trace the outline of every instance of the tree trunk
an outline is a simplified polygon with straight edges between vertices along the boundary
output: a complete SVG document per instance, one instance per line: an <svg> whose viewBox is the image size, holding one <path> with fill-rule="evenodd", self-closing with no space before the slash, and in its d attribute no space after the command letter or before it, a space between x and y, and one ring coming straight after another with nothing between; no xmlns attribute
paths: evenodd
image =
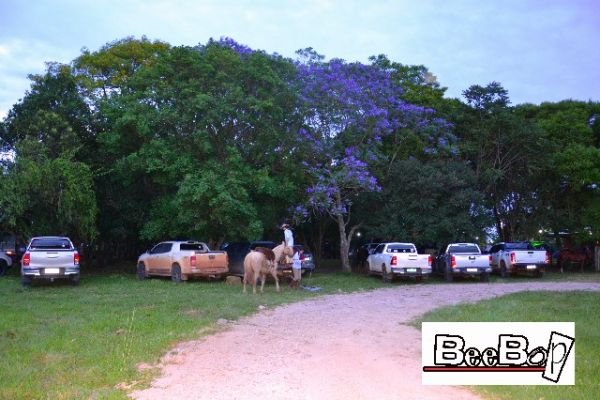
<svg viewBox="0 0 600 400"><path fill-rule="evenodd" d="M338 215L337 218L338 228L340 236L340 257L342 264L342 270L346 272L350 272L351 268L349 258L349 242L348 238L346 234L346 225L342 215Z"/></svg>

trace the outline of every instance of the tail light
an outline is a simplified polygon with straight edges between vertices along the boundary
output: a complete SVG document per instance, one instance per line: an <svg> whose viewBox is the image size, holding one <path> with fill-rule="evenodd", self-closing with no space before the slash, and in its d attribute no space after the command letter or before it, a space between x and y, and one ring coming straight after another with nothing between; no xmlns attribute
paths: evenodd
<svg viewBox="0 0 600 400"><path fill-rule="evenodd" d="M516 263L516 254L515 252L511 252L510 255L510 263L512 264Z"/></svg>
<svg viewBox="0 0 600 400"><path fill-rule="evenodd" d="M390 265L397 265L397 256L392 256L390 263Z"/></svg>
<svg viewBox="0 0 600 400"><path fill-rule="evenodd" d="M456 258L453 254L451 257L451 268L455 268L456 266Z"/></svg>
<svg viewBox="0 0 600 400"><path fill-rule="evenodd" d="M78 252L75 252L74 255L74 265L79 265L80 261L80 256Z"/></svg>
<svg viewBox="0 0 600 400"><path fill-rule="evenodd" d="M546 264L550 264L550 262L551 256L549 251L547 251L546 254L545 262Z"/></svg>
<svg viewBox="0 0 600 400"><path fill-rule="evenodd" d="M489 265L492 265L492 255L489 255L488 259L489 257Z"/></svg>
<svg viewBox="0 0 600 400"><path fill-rule="evenodd" d="M428 264L431 268L432 262L432 255L429 255L428 260Z"/></svg>
<svg viewBox="0 0 600 400"><path fill-rule="evenodd" d="M11 257L15 255L15 253L11 250L9 250L5 252L7 256L10 256Z"/></svg>
<svg viewBox="0 0 600 400"><path fill-rule="evenodd" d="M196 266L196 257L197 256L193 255L191 256L190 257L190 264L192 267Z"/></svg>
<svg viewBox="0 0 600 400"><path fill-rule="evenodd" d="M30 264L30 253L25 253L23 257L22 264L24 266L29 266Z"/></svg>

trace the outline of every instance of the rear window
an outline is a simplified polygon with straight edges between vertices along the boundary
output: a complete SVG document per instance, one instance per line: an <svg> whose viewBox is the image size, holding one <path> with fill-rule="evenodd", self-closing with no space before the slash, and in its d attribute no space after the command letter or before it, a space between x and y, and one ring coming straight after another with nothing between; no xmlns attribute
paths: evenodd
<svg viewBox="0 0 600 400"><path fill-rule="evenodd" d="M531 246L531 244L527 242L515 242L513 243L506 243L506 249L509 250L533 250L533 246Z"/></svg>
<svg viewBox="0 0 600 400"><path fill-rule="evenodd" d="M414 247L406 245L389 245L386 251L389 253L414 253L415 251Z"/></svg>
<svg viewBox="0 0 600 400"><path fill-rule="evenodd" d="M255 242L251 244L250 249L253 250L257 247L263 247L267 248L272 249L275 247L276 247L276 243L272 242Z"/></svg>
<svg viewBox="0 0 600 400"><path fill-rule="evenodd" d="M69 240L60 238L41 238L39 239L33 239L30 245L30 249L37 250L51 249L56 250L71 250L73 249Z"/></svg>
<svg viewBox="0 0 600 400"><path fill-rule="evenodd" d="M474 245L454 245L449 247L448 252L451 253L479 253L480 251L478 247Z"/></svg>
<svg viewBox="0 0 600 400"><path fill-rule="evenodd" d="M199 251L206 252L207 248L201 243L184 243L180 244L180 250L183 251Z"/></svg>

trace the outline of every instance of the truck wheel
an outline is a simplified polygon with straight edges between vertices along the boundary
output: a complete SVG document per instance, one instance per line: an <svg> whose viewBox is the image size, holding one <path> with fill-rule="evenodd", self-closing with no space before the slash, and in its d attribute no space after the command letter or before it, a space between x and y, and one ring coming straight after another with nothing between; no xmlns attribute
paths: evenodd
<svg viewBox="0 0 600 400"><path fill-rule="evenodd" d="M389 274L386 267L384 266L382 266L382 278L384 283L391 283L392 281L392 279L391 274Z"/></svg>
<svg viewBox="0 0 600 400"><path fill-rule="evenodd" d="M5 261L1 260L0 263L0 276L4 276L6 272L7 268L7 263Z"/></svg>
<svg viewBox="0 0 600 400"><path fill-rule="evenodd" d="M366 271L367 276L372 277L370 276L374 276L373 275L370 263L367 263L367 273Z"/></svg>
<svg viewBox="0 0 600 400"><path fill-rule="evenodd" d="M453 280L453 275L451 269L447 268L445 268L444 273L444 277L447 282L452 282Z"/></svg>
<svg viewBox="0 0 600 400"><path fill-rule="evenodd" d="M23 287L30 287L32 284L32 279L30 277L26 276L22 276L21 278L21 282Z"/></svg>
<svg viewBox="0 0 600 400"><path fill-rule="evenodd" d="M80 281L80 275L79 273L75 275L71 275L70 280L70 284L74 286L75 286L79 285Z"/></svg>
<svg viewBox="0 0 600 400"><path fill-rule="evenodd" d="M507 269L506 265L504 261L501 262L500 273L501 277L505 278L509 277L509 273Z"/></svg>
<svg viewBox="0 0 600 400"><path fill-rule="evenodd" d="M480 277L481 282L488 282L490 281L490 277L489 273L485 272L481 274Z"/></svg>
<svg viewBox="0 0 600 400"><path fill-rule="evenodd" d="M535 273L535 277L540 278L542 278L544 275L544 271L540 269L537 269Z"/></svg>
<svg viewBox="0 0 600 400"><path fill-rule="evenodd" d="M139 263L137 266L136 273L137 271L137 276L139 280L143 280L147 279L148 276L145 269L145 265L143 263Z"/></svg>
<svg viewBox="0 0 600 400"><path fill-rule="evenodd" d="M181 283L182 281L181 269L179 265L176 264L172 266L171 271L171 280L174 282Z"/></svg>

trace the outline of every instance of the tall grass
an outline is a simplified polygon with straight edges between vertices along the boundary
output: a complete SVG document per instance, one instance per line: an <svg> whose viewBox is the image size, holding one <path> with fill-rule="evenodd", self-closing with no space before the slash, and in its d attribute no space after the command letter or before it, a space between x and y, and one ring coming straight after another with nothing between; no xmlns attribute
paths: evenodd
<svg viewBox="0 0 600 400"><path fill-rule="evenodd" d="M16 275L0 278L0 297L2 304L0 315L0 399L63 399L86 398L120 399L126 396L116 385L133 382L142 385L148 382L150 372L141 373L136 366L141 363L153 364L175 343L215 331L220 326L215 322L220 319L233 320L257 311L260 306L271 308L281 304L319 296L323 294L373 289L382 286L379 280L369 279L350 274L336 273L304 279L304 283L323 288L317 292L290 289L282 284L282 293L277 294L272 284L266 285L264 295L242 295L240 286L230 286L222 282L194 281L178 285L166 279L152 279L139 282L133 275L83 276L80 286L74 287L60 283L38 285L29 289L22 288Z"/></svg>

